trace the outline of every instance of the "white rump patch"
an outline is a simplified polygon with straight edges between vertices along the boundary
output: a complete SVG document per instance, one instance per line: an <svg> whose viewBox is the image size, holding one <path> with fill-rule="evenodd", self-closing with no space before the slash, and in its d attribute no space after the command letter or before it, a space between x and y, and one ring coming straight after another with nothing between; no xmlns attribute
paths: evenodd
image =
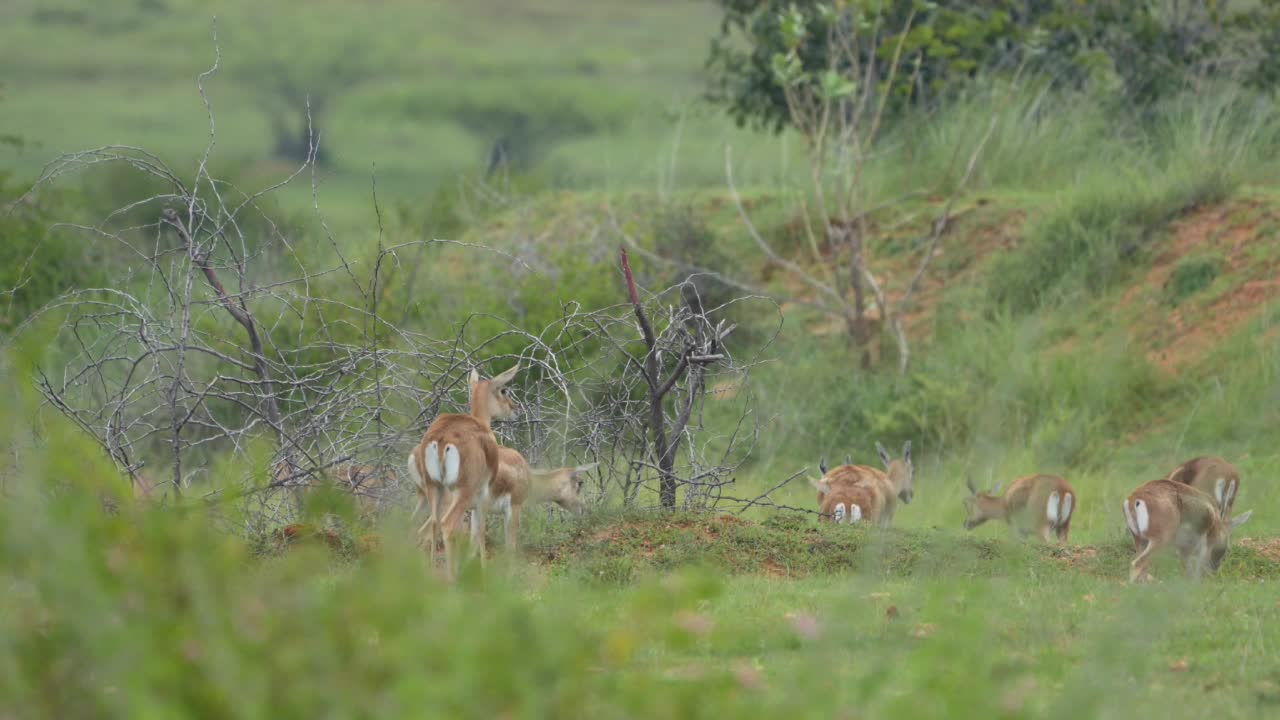
<svg viewBox="0 0 1280 720"><path fill-rule="evenodd" d="M441 471L438 444L436 441L431 441L426 447L424 453L424 462L427 473L431 480L436 483L442 482L443 475Z"/></svg>
<svg viewBox="0 0 1280 720"><path fill-rule="evenodd" d="M1139 532L1131 509L1129 500L1127 498L1122 505L1127 527L1133 535L1138 536Z"/></svg>
<svg viewBox="0 0 1280 720"><path fill-rule="evenodd" d="M835 507L834 512L834 524L843 524L846 514L846 505L842 503L838 503Z"/></svg>
<svg viewBox="0 0 1280 720"><path fill-rule="evenodd" d="M1134 519L1139 535L1145 537L1149 527L1149 510L1147 504L1140 499L1135 502L1134 511Z"/></svg>
<svg viewBox="0 0 1280 720"><path fill-rule="evenodd" d="M1214 490L1214 495L1217 500L1220 507L1225 506L1225 495L1227 482L1226 478L1219 478L1215 481Z"/></svg>
<svg viewBox="0 0 1280 720"><path fill-rule="evenodd" d="M459 470L460 466L460 454L458 449L454 444L449 444L445 446L444 457L444 469L443 484L450 488L455 487L458 481Z"/></svg>
<svg viewBox="0 0 1280 720"><path fill-rule="evenodd" d="M1049 526L1056 527L1059 523L1059 514L1061 498L1059 491L1055 490L1049 495L1046 508L1046 516Z"/></svg>
<svg viewBox="0 0 1280 720"><path fill-rule="evenodd" d="M1074 501L1074 497L1072 493L1066 493L1063 497L1059 513L1059 519L1057 527L1061 527L1065 525L1070 521L1072 514Z"/></svg>
<svg viewBox="0 0 1280 720"><path fill-rule="evenodd" d="M425 488L425 483L419 472L415 455L411 452L408 457L407 466L409 476L417 488Z"/></svg>
<svg viewBox="0 0 1280 720"><path fill-rule="evenodd" d="M850 504L850 516L849 523L854 524L860 522L863 516L861 507L856 504Z"/></svg>

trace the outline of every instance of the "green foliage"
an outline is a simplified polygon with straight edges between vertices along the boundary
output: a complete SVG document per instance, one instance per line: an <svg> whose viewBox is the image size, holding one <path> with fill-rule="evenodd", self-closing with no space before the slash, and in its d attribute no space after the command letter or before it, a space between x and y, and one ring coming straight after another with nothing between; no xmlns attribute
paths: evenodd
<svg viewBox="0 0 1280 720"><path fill-rule="evenodd" d="M853 94L860 79L851 77L852 59L843 56L834 39L848 32L859 67L875 62L880 67L874 78L888 78L896 54L901 58L894 87L888 89L897 96L925 100L941 96L957 79L970 77L975 69L1007 62L1012 47L1022 36L1023 3L1006 0L989 0L979 3L949 2L921 3L910 1L857 4L782 0L719 0L724 13L720 35L713 41L708 65L713 77L712 100L725 105L737 123L778 131L792 123L783 87L797 83L815 83L822 97L833 99Z"/></svg>
<svg viewBox="0 0 1280 720"><path fill-rule="evenodd" d="M1221 269L1221 258L1216 256L1193 256L1184 258L1178 262L1164 287L1167 302L1175 306L1185 299L1209 287L1219 274Z"/></svg>
<svg viewBox="0 0 1280 720"><path fill-rule="evenodd" d="M853 90L855 67L841 56L842 32L851 35L859 68L874 59L879 68L873 77L887 81L898 52L903 61L891 90L897 99L932 104L961 92L976 77L1009 71L1023 60L1066 87L1115 86L1121 104L1145 108L1188 87L1208 80L1241 78L1255 88L1271 91L1278 76L1270 42L1280 31L1280 11L1273 1L1238 10L1212 0L1191 1L1165 8L1160 3L985 0L981 2L897 0L864 4L782 0L719 0L724 13L720 35L712 43L708 64L713 78L712 99L725 106L736 122L777 131L794 123L783 87L814 82L827 100Z"/></svg>
<svg viewBox="0 0 1280 720"><path fill-rule="evenodd" d="M37 310L67 291L100 285L107 275L101 243L70 230L50 227L80 201L74 194L46 189L23 197L26 190L0 173L0 308L0 333L10 330Z"/></svg>

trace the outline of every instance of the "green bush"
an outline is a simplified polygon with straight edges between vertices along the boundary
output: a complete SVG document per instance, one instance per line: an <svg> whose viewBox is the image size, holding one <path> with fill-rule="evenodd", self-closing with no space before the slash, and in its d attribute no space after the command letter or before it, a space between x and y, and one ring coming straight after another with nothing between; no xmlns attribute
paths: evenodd
<svg viewBox="0 0 1280 720"><path fill-rule="evenodd" d="M1221 267L1221 258L1216 256L1194 256L1181 259L1164 285L1166 301L1172 305L1177 305L1183 300L1209 287L1219 274Z"/></svg>
<svg viewBox="0 0 1280 720"><path fill-rule="evenodd" d="M68 229L50 227L53 223L65 220L78 200L73 193L45 189L24 197L27 188L19 186L0 173L0 333L9 331L39 309L60 295L71 290L101 286L108 273L102 240Z"/></svg>
<svg viewBox="0 0 1280 720"><path fill-rule="evenodd" d="M814 0L719 0L724 15L719 36L713 40L708 63L712 76L712 96L737 122L778 131L791 125L790 110L776 72L777 59L786 53L790 28L784 18L794 12L804 19L804 35L799 46L797 72L815 79L832 66L834 27L856 27L858 61L863 67L874 58L885 77L900 40L903 61L893 89L897 97L931 105L954 96L973 79L1009 72L1025 58L1034 70L1076 90L1096 84L1119 86L1114 110L1132 106L1150 108L1159 101L1207 80L1239 79L1256 88L1271 92L1279 75L1270 42L1280 31L1280 7L1268 2L1249 8L1227 8L1225 3L1192 1L1169 8L1159 3L995 0L919 2L915 0L892 0L882 3L831 3ZM847 76L853 69L840 60L834 70Z"/></svg>

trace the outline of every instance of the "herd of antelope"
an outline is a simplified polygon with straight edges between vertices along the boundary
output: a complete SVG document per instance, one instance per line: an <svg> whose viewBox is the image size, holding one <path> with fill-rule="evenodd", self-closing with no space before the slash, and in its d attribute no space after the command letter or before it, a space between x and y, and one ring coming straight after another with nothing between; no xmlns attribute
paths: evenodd
<svg viewBox="0 0 1280 720"><path fill-rule="evenodd" d="M1180 556L1186 575L1195 578L1218 569L1229 547L1231 531L1249 519L1251 511L1232 517L1232 507L1239 488L1239 473L1229 462L1217 457L1199 457L1182 463L1164 478L1145 483L1132 492L1123 502L1123 515L1137 553L1130 566L1129 582L1151 581L1150 564L1160 551L1172 546ZM830 470L820 460L821 479L813 480L822 519L836 524L865 522L880 527L890 526L898 501L909 504L913 498L911 444L906 442L901 459L892 459L881 444L875 445L885 469L852 464L847 458L845 465ZM1067 543L1077 493L1063 477L1039 473L1015 479L1001 495L999 485L988 492L978 492L971 479L966 482L970 494L964 499L966 531L992 520L1004 520L1018 536Z"/></svg>
<svg viewBox="0 0 1280 720"><path fill-rule="evenodd" d="M554 503L573 513L583 512L582 477L593 465L533 470L519 451L499 445L490 422L515 419L518 410L507 388L520 369L518 365L487 381L471 371L469 414L440 414L408 456L407 468L418 495L412 518L426 507L429 515L417 530L418 540L434 554L442 541L447 575L455 575L451 537L469 511L472 551L485 561L485 518L496 510L505 516L505 539L508 549L517 547L521 513L526 504ZM1232 517L1232 507L1239 489L1239 473L1230 463L1218 457L1199 457L1181 464L1164 478L1141 485L1123 501L1123 516L1136 550L1129 574L1130 582L1151 581L1150 564L1160 551L1172 546L1180 556L1186 574L1194 578L1218 569L1230 544L1231 531L1249 519L1251 511ZM820 519L833 523L890 527L899 503L909 504L914 497L911 443L907 441L896 459L878 442L875 446L884 469L847 462L830 470L823 459L818 464L823 477L810 481L816 490ZM1037 473L1015 479L1002 494L999 486L982 493L968 479L964 527L969 531L990 520L1003 520L1019 537L1066 544L1078 494L1063 477ZM356 494L366 476L377 474L373 467L352 465L338 475Z"/></svg>

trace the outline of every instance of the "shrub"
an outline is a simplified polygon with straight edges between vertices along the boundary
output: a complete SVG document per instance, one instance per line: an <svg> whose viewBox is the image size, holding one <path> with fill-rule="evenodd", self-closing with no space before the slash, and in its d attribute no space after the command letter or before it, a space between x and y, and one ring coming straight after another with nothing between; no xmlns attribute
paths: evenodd
<svg viewBox="0 0 1280 720"><path fill-rule="evenodd" d="M1176 266L1164 286L1166 301L1172 305L1176 305L1186 298L1207 288L1219 274L1221 265L1221 258L1216 256L1196 256L1183 258Z"/></svg>

